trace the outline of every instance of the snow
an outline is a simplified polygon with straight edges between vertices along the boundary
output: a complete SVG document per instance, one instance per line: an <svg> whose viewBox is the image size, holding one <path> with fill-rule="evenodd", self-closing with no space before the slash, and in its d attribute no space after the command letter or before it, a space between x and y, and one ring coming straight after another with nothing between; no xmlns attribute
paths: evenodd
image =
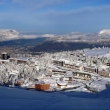
<svg viewBox="0 0 110 110"><path fill-rule="evenodd" d="M99 33L100 35L105 34L109 34L110 36L110 29L103 29L105 30L101 30Z"/></svg>
<svg viewBox="0 0 110 110"><path fill-rule="evenodd" d="M5 30L1 29L0 32L0 41L4 41L16 39L23 39L21 38L27 39L31 39L38 38L40 36L38 35L25 35L21 34L15 30L7 29L3 29Z"/></svg>
<svg viewBox="0 0 110 110"><path fill-rule="evenodd" d="M49 92L45 92L30 90L25 90L17 88L12 88L2 87L1 85L0 90L0 108L1 110L14 109L26 109L31 110L35 109L40 110L57 110L61 109L66 110L109 110L110 108L110 96L108 90L105 97L105 95L96 94L92 94L81 92Z"/></svg>
<svg viewBox="0 0 110 110"><path fill-rule="evenodd" d="M102 108L103 107L104 109L108 108L108 104L110 96L110 78L108 75L110 72L110 67L106 65L108 61L109 63L109 57L108 59L110 48L101 48L95 49L97 48L90 50L87 49L85 52L82 50L75 51L71 51L52 53L45 53L40 57L37 59L31 56L30 60L29 61L29 65L27 64L17 64L13 62L11 62L1 63L0 68L0 84L6 86L7 84L7 88L2 86L0 86L0 98L4 100L4 99L8 99L2 103L10 106L0 106L1 107L5 108L9 107L11 109L17 108L22 108L22 107L26 109L28 108L35 109L35 108L40 109L59 109L68 109L66 108L73 109L97 109L101 107ZM55 64L53 66L52 57L55 56L56 60L60 61L64 61L65 63L78 65L83 68L79 70L74 68L62 66ZM49 84L50 86L49 90L45 92L34 90L30 90L28 91L24 89L28 88L30 89L35 88L35 84ZM103 68L106 73L106 77L102 76L100 76L99 71L102 71ZM28 59L28 57L24 58L25 57L20 57L16 59L20 59L24 60ZM22 85L18 86L16 86L17 81L22 83ZM98 69L98 71L96 72L90 70L94 68ZM90 68L88 70L84 69L84 67ZM83 52L86 53L86 56L83 56ZM36 62L39 69L36 69ZM87 78L87 74L92 77ZM102 98L107 101L103 102ZM103 106L102 107L102 104L107 104ZM103 58L99 58L100 55ZM14 87L13 89L8 87ZM91 56L96 56L94 57L89 57ZM54 70L56 71L51 71ZM79 74L74 74L77 73ZM1 92L4 91L6 92Z"/></svg>
<svg viewBox="0 0 110 110"><path fill-rule="evenodd" d="M57 85L58 84L62 86L65 86L69 83L66 81L57 81Z"/></svg>
<svg viewBox="0 0 110 110"><path fill-rule="evenodd" d="M67 64L70 64L71 62L69 60L63 59L58 60L60 61L64 61L66 65Z"/></svg>
<svg viewBox="0 0 110 110"><path fill-rule="evenodd" d="M10 74L17 75L17 73L13 72L8 73Z"/></svg>
<svg viewBox="0 0 110 110"><path fill-rule="evenodd" d="M110 29L104 29L97 33L92 33L86 34L85 32L85 34L77 32L73 32L69 34L59 35L54 34L50 34L46 33L48 34L31 35L21 34L15 30L7 29L3 30L0 30L0 41L4 41L16 39L32 39L44 37L47 38L47 41L52 41L63 42L61 41L66 42L81 42L79 41L83 42L102 41L108 40L110 37L109 38L110 33ZM103 38L108 38L106 39L101 39Z"/></svg>
<svg viewBox="0 0 110 110"><path fill-rule="evenodd" d="M102 56L106 57L110 56L110 52L109 54L110 50L110 48L100 48L102 49L89 50L83 53L87 56L95 56L102 57Z"/></svg>

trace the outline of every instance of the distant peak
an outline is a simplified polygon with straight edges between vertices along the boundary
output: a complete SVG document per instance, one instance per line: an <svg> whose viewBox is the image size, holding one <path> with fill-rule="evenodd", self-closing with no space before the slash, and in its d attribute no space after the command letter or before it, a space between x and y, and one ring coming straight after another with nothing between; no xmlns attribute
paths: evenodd
<svg viewBox="0 0 110 110"><path fill-rule="evenodd" d="M99 35L105 34L109 34L110 36L110 29L103 29L105 30L101 30L99 33Z"/></svg>

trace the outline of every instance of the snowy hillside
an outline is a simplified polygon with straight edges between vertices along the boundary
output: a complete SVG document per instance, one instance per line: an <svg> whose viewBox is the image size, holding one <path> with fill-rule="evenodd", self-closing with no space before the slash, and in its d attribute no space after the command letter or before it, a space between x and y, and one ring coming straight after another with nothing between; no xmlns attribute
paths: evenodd
<svg viewBox="0 0 110 110"><path fill-rule="evenodd" d="M92 49L87 49L72 51L68 51L49 53L43 53L39 55L23 54L11 54L10 57L12 58L6 59L2 58L0 61L0 109L36 109L45 110L53 109L57 110L61 109L65 110L69 109L82 110L89 110L87 109L94 110L96 109L109 110L110 108L109 104L110 98L110 52L109 54L110 48L94 48Z"/></svg>
<svg viewBox="0 0 110 110"><path fill-rule="evenodd" d="M12 110L14 109L19 110L20 109L25 110L23 109L30 110L34 110L32 109L41 110L109 110L110 108L110 96L109 91L102 91L107 94L105 95L101 95L104 93L95 94L91 94L80 92L59 92L47 93L39 91L32 91L14 88L12 88L0 87L0 109L2 110L10 110L8 109Z"/></svg>

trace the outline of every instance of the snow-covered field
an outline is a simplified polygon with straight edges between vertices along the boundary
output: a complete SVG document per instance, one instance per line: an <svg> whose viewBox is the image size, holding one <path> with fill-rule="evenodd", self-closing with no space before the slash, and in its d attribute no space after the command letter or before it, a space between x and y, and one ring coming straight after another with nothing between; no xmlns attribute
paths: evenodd
<svg viewBox="0 0 110 110"><path fill-rule="evenodd" d="M110 92L109 94L110 88L97 94L92 94L80 92L48 92L50 93L38 91L32 90L26 90L18 88L11 88L0 86L0 110L8 109L13 110L13 109L17 110L20 109L25 110L23 109L29 110L27 109L34 110L32 109L41 110L76 110L109 110L110 108ZM106 96L105 94L106 92Z"/></svg>

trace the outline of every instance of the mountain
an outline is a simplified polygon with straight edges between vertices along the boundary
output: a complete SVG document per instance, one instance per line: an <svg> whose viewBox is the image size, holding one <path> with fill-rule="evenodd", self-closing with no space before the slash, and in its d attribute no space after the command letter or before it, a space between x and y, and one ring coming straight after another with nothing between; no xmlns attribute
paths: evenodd
<svg viewBox="0 0 110 110"><path fill-rule="evenodd" d="M103 29L105 30L101 30L99 33L99 35L110 35L110 29Z"/></svg>
<svg viewBox="0 0 110 110"><path fill-rule="evenodd" d="M54 51L64 51L80 49L89 48L97 47L101 47L105 46L106 47L110 47L110 33L109 35L110 30L101 30L100 32L91 34L92 33L88 34L84 34L77 32L73 32L69 34L63 35L57 35L54 37L47 38L44 42L32 48L31 51L51 51L49 52Z"/></svg>
<svg viewBox="0 0 110 110"><path fill-rule="evenodd" d="M97 43L93 42L95 43L83 42L61 42L49 41L45 41L41 43L36 46L33 47L29 49L30 51L39 52L49 52L64 51L76 50L80 49L78 50L86 48L103 47L103 46L106 47L110 47L110 43L108 42L104 43L106 42L99 42Z"/></svg>
<svg viewBox="0 0 110 110"><path fill-rule="evenodd" d="M19 46L23 47L32 46L36 46L42 42L44 42L46 38L36 38L32 39L18 39L8 40L0 42L0 46L6 46L11 47L18 46L21 47Z"/></svg>
<svg viewBox="0 0 110 110"><path fill-rule="evenodd" d="M43 37L47 38L47 41L51 41L62 42L96 42L105 41L107 38L107 41L110 40L110 29L106 29L102 30L98 33L93 33L85 34L78 32L72 32L69 34L60 35L52 34L44 34L40 35L36 34L38 35L34 34L35 35L31 34L22 34L18 32L15 30L8 29L6 30L0 30L0 41L6 41L18 39L30 39L43 38L41 37L45 38Z"/></svg>
<svg viewBox="0 0 110 110"><path fill-rule="evenodd" d="M0 32L0 41L8 41L20 39L35 39L40 37L39 35L35 35L29 34L31 35L23 34L22 34L16 31L17 30L7 29L5 30L1 29Z"/></svg>
<svg viewBox="0 0 110 110"><path fill-rule="evenodd" d="M99 31L101 32L95 33L89 33L85 34L77 32L73 32L69 34L61 35L56 35L55 37L51 37L47 39L47 41L62 42L93 42L91 43L96 42L110 41L110 29L105 29L103 30Z"/></svg>
<svg viewBox="0 0 110 110"><path fill-rule="evenodd" d="M0 41L5 41L14 39L18 39L18 37L20 33L15 30L0 30Z"/></svg>
<svg viewBox="0 0 110 110"><path fill-rule="evenodd" d="M56 34L42 34L38 35L28 34L22 34L18 32L15 30L0 30L0 46L8 46L15 47L13 46L21 47L25 47L31 51L35 51L33 52L40 51L55 51L72 50L87 48L100 47L106 46L110 47L110 29L105 29L103 30L102 30L97 33L89 33L85 34L78 32L72 32L69 34L58 35Z"/></svg>

